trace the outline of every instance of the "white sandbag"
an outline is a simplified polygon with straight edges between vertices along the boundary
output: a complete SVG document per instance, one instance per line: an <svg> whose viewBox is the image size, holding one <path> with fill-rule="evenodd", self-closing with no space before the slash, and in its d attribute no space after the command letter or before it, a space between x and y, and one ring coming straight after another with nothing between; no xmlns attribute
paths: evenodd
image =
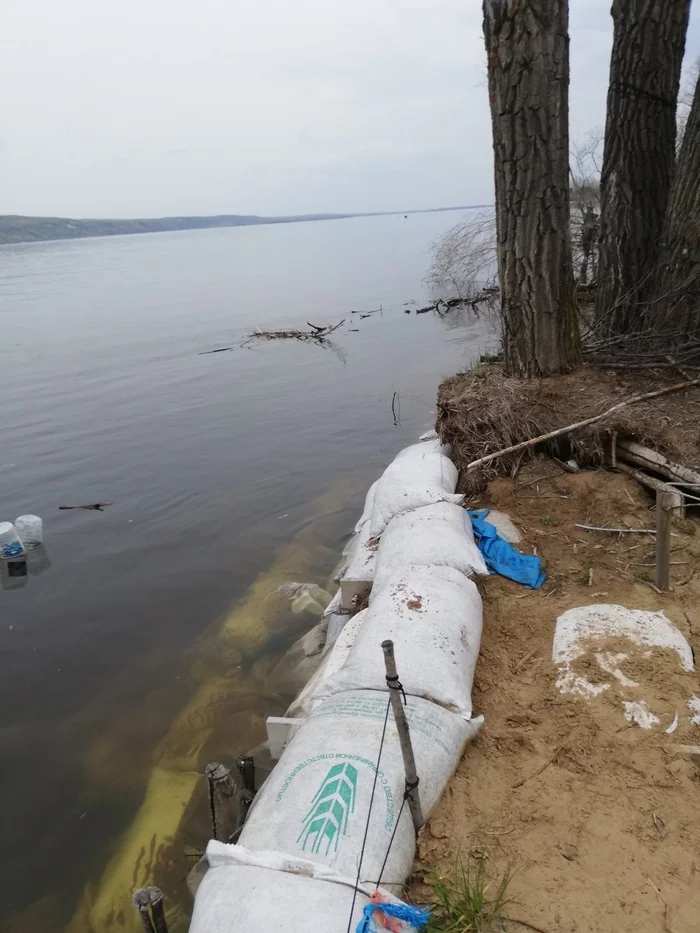
<svg viewBox="0 0 700 933"><path fill-rule="evenodd" d="M378 481L375 481L370 487L366 495L365 501L362 514L354 529L355 533L359 532L363 525L370 520L373 506L374 498Z"/></svg>
<svg viewBox="0 0 700 933"><path fill-rule="evenodd" d="M405 776L398 737L390 710L384 744L378 768L377 762L388 703L387 693L353 691L332 697L318 706L289 742L278 764L258 794L240 837L240 844L254 850L276 850L292 857L308 858L351 878L355 875L376 774L377 781L362 870L363 879L376 882L396 824L404 792ZM406 708L420 782L419 793L426 820L459 762L465 744L479 729L482 719L467 721L427 701L411 697ZM385 886L398 894L411 868L416 839L408 807L404 807L383 877ZM323 929L336 929L324 923Z"/></svg>
<svg viewBox="0 0 700 933"><path fill-rule="evenodd" d="M197 891L189 933L276 933L282 929L287 933L309 933L310 929L344 932L347 928L353 901L354 878L345 877L307 859L291 859L275 851L253 852L242 846L229 845L211 840L205 853L210 866ZM355 930L372 893L371 886L360 884L352 915L351 930ZM396 928L401 933L411 933L414 927L401 923ZM382 893L391 901L398 902L383 888Z"/></svg>
<svg viewBox="0 0 700 933"><path fill-rule="evenodd" d="M341 592L338 590L329 604L321 620L327 623L326 634L326 639L322 653L322 658L326 656L332 649L340 633L350 617L350 613L341 609Z"/></svg>
<svg viewBox="0 0 700 933"><path fill-rule="evenodd" d="M373 498L370 526L371 538L377 537L382 534L389 522L396 516L420 507L443 501L462 502L463 496L455 494L458 476L457 469L445 454L442 445L436 440L418 443L402 450L387 468L377 483Z"/></svg>
<svg viewBox="0 0 700 933"><path fill-rule="evenodd" d="M336 579L338 583L346 580L370 582L374 579L378 542L370 536L371 524L369 521L363 524L360 529L353 537L346 561Z"/></svg>
<svg viewBox="0 0 700 933"><path fill-rule="evenodd" d="M452 503L443 502L419 508L398 516L390 522L380 540L377 558L377 568L374 578L373 596L396 576L413 567L450 567L468 576L478 574L487 575L488 571L481 553L475 543L470 517L466 509Z"/></svg>
<svg viewBox="0 0 700 933"><path fill-rule="evenodd" d="M467 718L472 714L471 691L482 631L482 602L475 584L460 572L448 567L410 569L374 591L363 625L341 671L319 683L316 693L317 699L354 689L386 690L384 662L380 646L384 639L394 640L398 672L406 694L425 698Z"/></svg>
<svg viewBox="0 0 700 933"><path fill-rule="evenodd" d="M298 696L290 706L286 714L286 718L306 718L313 709L316 690L321 682L341 669L347 657L366 616L367 610L365 609L350 617L339 634L333 647L325 657L318 668Z"/></svg>

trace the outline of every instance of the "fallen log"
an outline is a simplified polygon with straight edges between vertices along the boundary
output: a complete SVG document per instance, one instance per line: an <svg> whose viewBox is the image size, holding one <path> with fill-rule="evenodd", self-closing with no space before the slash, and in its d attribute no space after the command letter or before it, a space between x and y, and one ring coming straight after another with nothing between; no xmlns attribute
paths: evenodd
<svg viewBox="0 0 700 933"><path fill-rule="evenodd" d="M617 446L617 455L627 461L648 470L658 472L672 480L676 480L693 485L700 486L700 474L688 468L674 462L658 452L631 440L619 440Z"/></svg>
<svg viewBox="0 0 700 933"><path fill-rule="evenodd" d="M471 462L466 466L468 471L503 456L520 451L597 422L617 411L636 403L680 391L693 386L700 385L700 378L680 383L624 400L599 414L536 437L502 449Z"/></svg>
<svg viewBox="0 0 700 933"><path fill-rule="evenodd" d="M684 518L685 514L684 498L681 492L670 488L664 481L651 476L640 469L630 465L622 460L618 457L617 461L614 467L618 472L622 472L638 481L642 485L652 490L656 493L660 493L665 491L672 494L673 500L671 506L675 517Z"/></svg>

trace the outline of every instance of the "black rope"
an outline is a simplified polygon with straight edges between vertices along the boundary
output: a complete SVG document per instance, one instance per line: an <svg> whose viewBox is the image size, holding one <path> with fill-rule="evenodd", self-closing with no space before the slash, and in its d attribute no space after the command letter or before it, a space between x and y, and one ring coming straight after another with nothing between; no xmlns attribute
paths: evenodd
<svg viewBox="0 0 700 933"><path fill-rule="evenodd" d="M347 930L347 933L350 933L351 929L354 910L360 881L362 864L370 825L370 820L379 770L379 766L385 738L391 701L388 700L376 767L364 834L359 860Z"/></svg>
<svg viewBox="0 0 700 933"><path fill-rule="evenodd" d="M395 690L400 691L403 697L404 705L407 705L407 700L405 692L403 687L399 679L398 675L390 676L387 675L386 678L387 685L390 690Z"/></svg>
<svg viewBox="0 0 700 933"><path fill-rule="evenodd" d="M412 791L418 787L419 783L419 778L412 782L405 781L405 789L402 802L394 828L380 872L375 886L379 889L383 875L396 834L398 827L405 805L409 798Z"/></svg>

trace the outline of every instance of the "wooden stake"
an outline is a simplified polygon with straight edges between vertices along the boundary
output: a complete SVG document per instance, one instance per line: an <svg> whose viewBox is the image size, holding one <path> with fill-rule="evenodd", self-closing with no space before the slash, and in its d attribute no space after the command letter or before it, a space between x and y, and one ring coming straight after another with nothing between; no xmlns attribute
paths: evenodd
<svg viewBox="0 0 700 933"><path fill-rule="evenodd" d="M241 776L242 784L242 789L239 793L239 797L241 809L240 825L242 825L246 818L253 801L256 793L255 772L255 765L253 757L249 756L244 756L237 759L236 764Z"/></svg>
<svg viewBox="0 0 700 933"><path fill-rule="evenodd" d="M670 559L671 537L671 524L672 510L676 499L671 491L665 490L657 492L657 500L656 513L657 523L656 546L656 586L663 591L668 591L670 587Z"/></svg>
<svg viewBox="0 0 700 933"><path fill-rule="evenodd" d="M168 933L167 921L165 917L162 891L157 886L148 886L147 890L150 901L155 933Z"/></svg>
<svg viewBox="0 0 700 933"><path fill-rule="evenodd" d="M389 685L390 699L398 733L405 770L407 798L416 832L420 829L424 822L418 789L418 780L414 755L407 718L401 700L401 689L397 671L394 653L394 644L392 640L384 640L381 645L384 655L387 685Z"/></svg>
<svg viewBox="0 0 700 933"><path fill-rule="evenodd" d="M132 900L132 904L139 912L145 933L154 933L154 929L152 924L149 910L150 902L150 897L147 889L138 889L133 893Z"/></svg>
<svg viewBox="0 0 700 933"><path fill-rule="evenodd" d="M231 809L231 803L235 790L235 786L229 770L219 763L214 762L206 765L205 772L208 781L209 795L213 839L224 842L228 840Z"/></svg>

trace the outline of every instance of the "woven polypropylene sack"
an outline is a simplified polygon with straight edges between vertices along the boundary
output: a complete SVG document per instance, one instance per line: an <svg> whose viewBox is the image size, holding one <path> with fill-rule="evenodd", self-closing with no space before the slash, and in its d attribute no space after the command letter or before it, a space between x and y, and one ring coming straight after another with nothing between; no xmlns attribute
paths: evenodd
<svg viewBox="0 0 700 933"><path fill-rule="evenodd" d="M361 883L353 905L355 877L343 877L329 869L304 859L290 859L282 853L273 851L254 852L240 845L229 845L211 840L207 846L206 855L209 866L196 894L190 933L272 933L283 930L287 933L308 933L312 929L345 933L349 920L351 931L355 930L372 892L372 887ZM395 928L398 933L412 933L413 927L402 923ZM388 900L399 903L388 891L382 891Z"/></svg>
<svg viewBox="0 0 700 933"><path fill-rule="evenodd" d="M254 850L271 849L322 864L354 878L367 823L370 800L374 799L368 831L361 877L376 882L395 828L396 832L384 875L384 884L397 895L411 868L415 847L415 834L409 808L405 807L396 829L405 785L405 772L393 715L389 709L384 747L377 767L389 693L354 691L334 696L318 706L290 740L278 764L262 788L240 836L240 843ZM419 791L425 819L430 814L457 765L466 742L477 732L482 720L467 721L427 701L410 697L406 709L420 783Z"/></svg>
<svg viewBox="0 0 700 933"><path fill-rule="evenodd" d="M379 592L398 575L404 573L410 568L429 567L449 567L468 576L489 574L484 560L474 540L470 517L466 509L452 503L443 502L419 508L396 517L390 522L380 540L377 554L373 593Z"/></svg>
<svg viewBox="0 0 700 933"><path fill-rule="evenodd" d="M390 464L376 484L372 501L370 524L370 537L375 538L382 534L389 522L396 516L420 507L443 501L463 502L463 496L455 494L458 477L457 469L446 455L445 449L437 440L416 444L402 450Z"/></svg>
<svg viewBox="0 0 700 933"><path fill-rule="evenodd" d="M364 623L341 670L320 683L316 691L316 699L353 689L383 690L386 686L383 656L379 646L384 639L394 640L397 669L406 694L429 699L469 719L472 712L471 691L482 631L482 602L475 584L462 573L449 567L418 567L394 576L379 588L376 582Z"/></svg>

